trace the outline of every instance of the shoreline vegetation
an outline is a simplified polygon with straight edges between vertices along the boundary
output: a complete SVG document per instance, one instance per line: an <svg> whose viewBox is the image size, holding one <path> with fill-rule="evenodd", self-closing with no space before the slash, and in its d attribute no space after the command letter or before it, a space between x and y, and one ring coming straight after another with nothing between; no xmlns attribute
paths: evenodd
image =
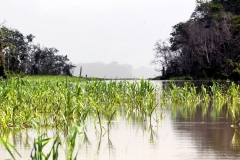
<svg viewBox="0 0 240 160"><path fill-rule="evenodd" d="M240 51L240 0L196 0L196 7L189 19L183 22L179 22L178 24L174 25L170 37L167 41L162 41L160 40L156 42L154 50L155 50L154 58L152 62L156 67L156 71L160 71L162 76L154 79L184 79L188 80L192 79L196 80L205 79L217 79L238 81L240 78L240 59L239 55Z"/></svg>
<svg viewBox="0 0 240 160"><path fill-rule="evenodd" d="M189 81L187 80L194 81L202 81L200 80L205 81L205 80L212 81L220 81L218 80L227 81L231 81L228 79L214 79L208 78L194 79L193 77L189 76L174 77L171 77L167 79L166 77L162 76L156 76L158 77L150 78L148 79L151 80L167 80L171 81L178 80L184 80Z"/></svg>
<svg viewBox="0 0 240 160"><path fill-rule="evenodd" d="M239 55L240 51L240 0L213 0L209 1L201 0L196 0L196 7L189 19L173 26L172 31L168 40L163 42L162 40L157 41L154 47L155 52L154 57L151 63L156 66L156 71L160 72L161 76L150 79L155 80L155 79L166 80L174 79L183 80L200 80L213 79L238 81L240 78L240 59ZM2 23L0 26L0 77L6 78L6 75L11 75L12 73L30 75L67 75L72 76L73 70L76 66L72 64L66 55L58 55L58 50L53 47L44 47L39 44L32 44L34 37L32 34L24 35L16 29L8 28Z"/></svg>

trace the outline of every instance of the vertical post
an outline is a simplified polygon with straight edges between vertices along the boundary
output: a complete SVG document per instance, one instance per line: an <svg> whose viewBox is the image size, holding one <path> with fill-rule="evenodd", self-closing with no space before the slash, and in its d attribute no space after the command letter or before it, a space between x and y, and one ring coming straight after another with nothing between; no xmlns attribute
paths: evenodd
<svg viewBox="0 0 240 160"><path fill-rule="evenodd" d="M80 73L79 77L83 77L81 76L82 72L82 65L80 68Z"/></svg>

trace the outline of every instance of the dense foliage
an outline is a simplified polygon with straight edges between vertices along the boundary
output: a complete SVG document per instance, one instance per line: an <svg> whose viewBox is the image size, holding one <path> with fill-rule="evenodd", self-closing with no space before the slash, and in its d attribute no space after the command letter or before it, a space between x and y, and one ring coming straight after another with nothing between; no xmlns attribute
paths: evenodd
<svg viewBox="0 0 240 160"><path fill-rule="evenodd" d="M31 34L24 36L22 33L15 29L11 29L4 26L0 27L0 45L1 49L0 56L0 76L5 75L3 68L7 71L15 73L22 73L32 75L72 75L71 72L75 65L71 65L67 56L57 55L58 51L56 48L52 48L42 47L39 44L37 45L32 44L34 36Z"/></svg>
<svg viewBox="0 0 240 160"><path fill-rule="evenodd" d="M207 79L211 78L216 79L227 79L238 80L240 77L240 59L239 55L240 51L240 0L197 0L197 5L189 20L176 24L173 28L169 42L157 42L155 46L155 52L153 63L158 65L157 71L162 71L162 79L167 79L173 77L180 77L187 76L196 79Z"/></svg>

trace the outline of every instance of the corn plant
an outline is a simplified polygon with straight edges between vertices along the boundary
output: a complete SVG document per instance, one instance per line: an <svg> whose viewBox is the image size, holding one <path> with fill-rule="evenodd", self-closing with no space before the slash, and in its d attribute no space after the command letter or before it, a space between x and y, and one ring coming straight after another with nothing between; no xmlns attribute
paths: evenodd
<svg viewBox="0 0 240 160"><path fill-rule="evenodd" d="M0 141L4 146L8 152L14 160L16 159L14 155L14 153L18 153L17 154L20 158L21 156L20 154L15 147L13 145L6 141L2 138L0 136Z"/></svg>

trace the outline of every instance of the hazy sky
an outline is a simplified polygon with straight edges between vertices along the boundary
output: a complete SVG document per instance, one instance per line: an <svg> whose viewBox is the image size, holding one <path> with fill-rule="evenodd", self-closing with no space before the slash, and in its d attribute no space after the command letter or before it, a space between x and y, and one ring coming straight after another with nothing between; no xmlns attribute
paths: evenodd
<svg viewBox="0 0 240 160"><path fill-rule="evenodd" d="M33 34L35 37L34 44L40 43L44 47L54 47L58 49L60 54L67 55L74 64L80 62L87 63L98 62L109 63L113 61L117 61L121 64L129 64L136 68L141 66L150 67L150 62L153 58L154 50L153 52L154 44L160 39L164 40L170 37L170 33L172 30L172 26L180 22L188 20L195 7L195 0L9 0L0 0L1 4L0 17L0 22L6 20L5 26L12 28L17 29L24 34Z"/></svg>

